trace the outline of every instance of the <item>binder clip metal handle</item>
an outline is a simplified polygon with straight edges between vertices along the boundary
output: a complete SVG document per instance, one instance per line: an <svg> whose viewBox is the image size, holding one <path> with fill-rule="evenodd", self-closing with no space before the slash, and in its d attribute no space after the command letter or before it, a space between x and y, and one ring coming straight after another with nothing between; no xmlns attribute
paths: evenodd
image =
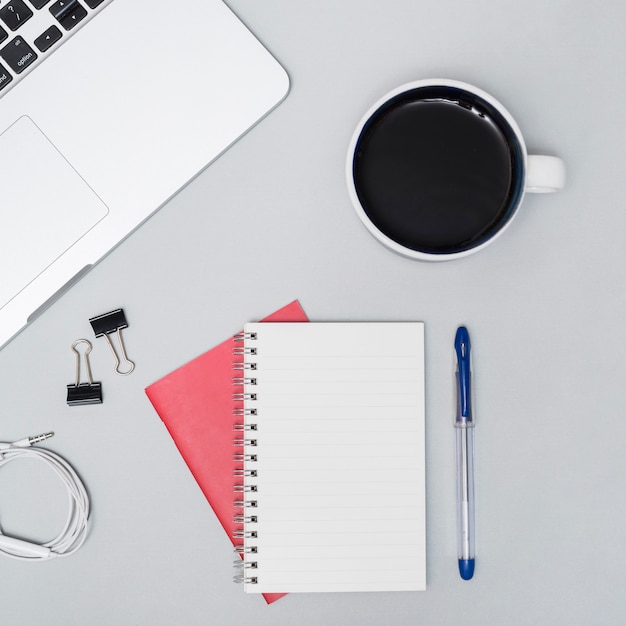
<svg viewBox="0 0 626 626"><path fill-rule="evenodd" d="M75 383L67 385L67 404L71 406L81 405L96 404L102 403L102 387L100 382L94 382L91 370L90 361L88 356L92 349L92 345L87 339L78 339L72 344L71 349L76 355L76 374ZM87 347L84 352L84 356L85 368L87 376L87 382L81 383L81 353L76 347L83 342Z"/></svg>
<svg viewBox="0 0 626 626"><path fill-rule="evenodd" d="M115 372L120 375L125 376L131 373L135 368L135 363L128 358L121 332L124 329L129 327L122 309L118 309L89 319L89 321L94 331L96 337L104 337L110 348L115 360ZM113 344L109 336L114 333L117 335L121 356L126 366L124 369L121 369L121 361Z"/></svg>

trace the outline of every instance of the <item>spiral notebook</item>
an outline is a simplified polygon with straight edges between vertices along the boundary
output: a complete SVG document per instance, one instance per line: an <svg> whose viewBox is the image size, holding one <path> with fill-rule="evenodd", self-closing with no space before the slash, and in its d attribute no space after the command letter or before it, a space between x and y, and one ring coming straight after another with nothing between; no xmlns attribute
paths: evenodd
<svg viewBox="0 0 626 626"><path fill-rule="evenodd" d="M234 411L236 419L235 462L236 519L241 525L241 572L237 579L248 593L425 590L425 568L424 330L421 322L381 323L249 323L236 339L234 362L235 374Z"/></svg>
<svg viewBox="0 0 626 626"><path fill-rule="evenodd" d="M233 349L234 341L232 334L228 339L163 377L146 388L146 393L210 505L234 546L238 546L242 542L236 537L242 526L233 519L233 470L232 457L233 421L232 417ZM299 323L307 322L308 318L298 301L293 301L262 320L266 323L284 322ZM262 595L269 605L281 598L284 593L268 593Z"/></svg>

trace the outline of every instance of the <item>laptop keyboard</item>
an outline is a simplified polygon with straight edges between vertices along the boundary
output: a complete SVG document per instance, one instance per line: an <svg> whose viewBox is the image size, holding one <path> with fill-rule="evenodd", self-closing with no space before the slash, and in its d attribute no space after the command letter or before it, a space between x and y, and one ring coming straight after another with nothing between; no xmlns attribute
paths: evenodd
<svg viewBox="0 0 626 626"><path fill-rule="evenodd" d="M0 98L4 95L76 32L112 0L0 0Z"/></svg>

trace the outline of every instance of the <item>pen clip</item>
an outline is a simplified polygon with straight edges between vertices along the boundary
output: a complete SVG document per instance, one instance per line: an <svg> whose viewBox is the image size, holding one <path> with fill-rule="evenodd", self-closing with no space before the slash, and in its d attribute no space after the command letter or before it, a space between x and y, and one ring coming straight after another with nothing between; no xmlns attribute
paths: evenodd
<svg viewBox="0 0 626 626"><path fill-rule="evenodd" d="M457 329L455 340L455 348L457 359L458 409L457 420L457 424L463 423L472 422L471 409L471 373L470 350L470 340L468 331L466 327L462 326Z"/></svg>

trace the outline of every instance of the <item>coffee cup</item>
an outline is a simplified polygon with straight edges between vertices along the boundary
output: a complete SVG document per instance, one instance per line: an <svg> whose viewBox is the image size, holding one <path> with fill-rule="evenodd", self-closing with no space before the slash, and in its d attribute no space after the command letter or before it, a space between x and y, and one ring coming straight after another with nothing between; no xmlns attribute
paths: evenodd
<svg viewBox="0 0 626 626"><path fill-rule="evenodd" d="M348 191L357 214L370 233L392 250L414 259L436 261L456 259L481 250L504 232L517 214L526 193L544 193L557 191L565 185L565 164L556 156L529 155L520 129L510 113L493 97L479 88L460 81L445 79L429 79L408 83L386 94L369 109L356 127L349 146L346 168Z"/></svg>

